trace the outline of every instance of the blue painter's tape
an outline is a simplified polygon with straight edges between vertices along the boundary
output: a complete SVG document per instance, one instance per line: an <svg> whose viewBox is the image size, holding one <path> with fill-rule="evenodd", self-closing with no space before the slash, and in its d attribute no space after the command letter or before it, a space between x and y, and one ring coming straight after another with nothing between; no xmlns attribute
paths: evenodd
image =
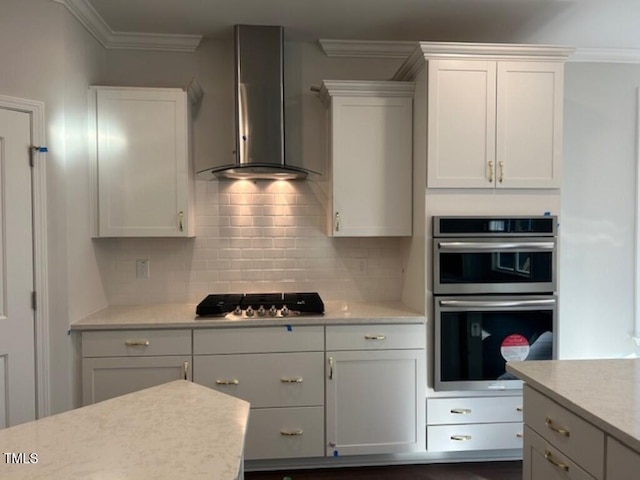
<svg viewBox="0 0 640 480"><path fill-rule="evenodd" d="M551 214L551 212L547 211L545 211L544 214L544 216L550 216Z"/></svg>
<svg viewBox="0 0 640 480"><path fill-rule="evenodd" d="M333 457L337 457L339 456L339 452L336 450L334 450L333 453Z"/></svg>
<svg viewBox="0 0 640 480"><path fill-rule="evenodd" d="M288 332L291 332L292 330L292 326L290 325L286 325L286 328Z"/></svg>
<svg viewBox="0 0 640 480"><path fill-rule="evenodd" d="M40 147L39 146L38 151L42 153L46 153L48 152L48 148L46 147Z"/></svg>

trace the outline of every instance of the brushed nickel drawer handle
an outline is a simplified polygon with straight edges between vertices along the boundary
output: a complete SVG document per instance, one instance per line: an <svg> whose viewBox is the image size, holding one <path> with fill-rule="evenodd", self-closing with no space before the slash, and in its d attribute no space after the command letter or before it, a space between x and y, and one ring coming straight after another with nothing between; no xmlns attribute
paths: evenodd
<svg viewBox="0 0 640 480"><path fill-rule="evenodd" d="M301 429L297 429L299 430L282 430L280 433L281 435L286 436L299 436L303 435L303 430Z"/></svg>
<svg viewBox="0 0 640 480"><path fill-rule="evenodd" d="M519 412L523 412L523 407L521 406L517 407L516 406L516 411Z"/></svg>
<svg viewBox="0 0 640 480"><path fill-rule="evenodd" d="M368 340L370 340L381 341L386 339L386 335L365 335L365 339Z"/></svg>
<svg viewBox="0 0 640 480"><path fill-rule="evenodd" d="M460 441L468 441L472 439L472 436L470 435L453 435L449 438L451 438L451 440Z"/></svg>
<svg viewBox="0 0 640 480"><path fill-rule="evenodd" d="M238 385L239 383L240 382L236 379L231 379L227 380L217 380L215 381L216 385Z"/></svg>
<svg viewBox="0 0 640 480"><path fill-rule="evenodd" d="M334 361L333 357L329 357L328 359L329 367L329 380L332 380L334 376Z"/></svg>
<svg viewBox="0 0 640 480"><path fill-rule="evenodd" d="M133 347L131 346L140 347L145 346L145 347L150 345L150 341L146 340L126 340L125 343L126 346Z"/></svg>
<svg viewBox="0 0 640 480"><path fill-rule="evenodd" d="M516 437L518 438L522 438L524 437L523 433L518 432L517 434L516 432Z"/></svg>
<svg viewBox="0 0 640 480"><path fill-rule="evenodd" d="M189 364L189 362L184 362L183 365L183 376L184 380L188 380Z"/></svg>
<svg viewBox="0 0 640 480"><path fill-rule="evenodd" d="M466 415L472 413L472 411L471 409L463 408L454 408L450 410L450 413L455 414Z"/></svg>
<svg viewBox="0 0 640 480"><path fill-rule="evenodd" d="M568 429L559 427L555 425L552 419L546 416L545 420L545 424L549 429L562 436L566 437L570 437L570 432Z"/></svg>
<svg viewBox="0 0 640 480"><path fill-rule="evenodd" d="M302 383L303 381L303 377L282 377L281 380L282 383Z"/></svg>
<svg viewBox="0 0 640 480"><path fill-rule="evenodd" d="M550 451L546 450L544 456L547 461L556 467L566 472L570 471L569 470L569 466L553 458L552 454Z"/></svg>

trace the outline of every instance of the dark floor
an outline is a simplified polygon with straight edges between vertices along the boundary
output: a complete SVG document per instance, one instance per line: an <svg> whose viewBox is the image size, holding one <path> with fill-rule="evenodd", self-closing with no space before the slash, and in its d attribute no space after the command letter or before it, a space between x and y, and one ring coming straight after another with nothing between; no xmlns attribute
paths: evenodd
<svg viewBox="0 0 640 480"><path fill-rule="evenodd" d="M362 467L330 468L314 470L279 471L267 472L245 472L245 480L401 480L522 480L522 463L518 461L509 462L493 462L442 464L411 465L376 467Z"/></svg>

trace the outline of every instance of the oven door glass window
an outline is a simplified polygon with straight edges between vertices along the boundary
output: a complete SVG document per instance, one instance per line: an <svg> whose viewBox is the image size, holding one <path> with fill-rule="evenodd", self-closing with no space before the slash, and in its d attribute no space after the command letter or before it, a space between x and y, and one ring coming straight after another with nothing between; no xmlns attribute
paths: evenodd
<svg viewBox="0 0 640 480"><path fill-rule="evenodd" d="M483 243L481 249L463 249L451 244L460 242L436 242L435 259L435 269L436 275L434 289L434 293L502 293L521 292L555 292L554 264L554 242L550 241L543 244L552 246L548 249L498 249L492 250L488 248L489 244Z"/></svg>
<svg viewBox="0 0 640 480"><path fill-rule="evenodd" d="M553 358L553 309L499 310L466 309L462 310L439 311L439 381L443 384L450 382L492 382L516 379L505 371L506 361L519 360L547 360Z"/></svg>

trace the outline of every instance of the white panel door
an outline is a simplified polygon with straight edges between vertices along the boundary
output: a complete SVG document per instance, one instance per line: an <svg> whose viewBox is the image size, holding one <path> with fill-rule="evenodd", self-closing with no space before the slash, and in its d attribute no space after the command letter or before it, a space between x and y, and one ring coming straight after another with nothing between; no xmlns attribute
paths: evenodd
<svg viewBox="0 0 640 480"><path fill-rule="evenodd" d="M504 188L559 188L562 147L563 64L551 62L505 62L498 62L497 87L496 174L497 179L496 186Z"/></svg>
<svg viewBox="0 0 640 480"><path fill-rule="evenodd" d="M495 158L496 62L476 60L435 60L429 62L428 79L428 127L427 136L428 142L427 187L432 188L493 188L495 181Z"/></svg>
<svg viewBox="0 0 640 480"><path fill-rule="evenodd" d="M424 391L421 386L425 380L425 350L379 350L375 351L341 351L327 352L326 407L326 418L327 456L395 453L421 451L425 450Z"/></svg>
<svg viewBox="0 0 640 480"><path fill-rule="evenodd" d="M34 338L34 312L31 305L31 298L34 287L32 221L32 199L31 170L29 164L29 149L31 145L31 114L0 108L0 429L35 419L35 361Z"/></svg>

